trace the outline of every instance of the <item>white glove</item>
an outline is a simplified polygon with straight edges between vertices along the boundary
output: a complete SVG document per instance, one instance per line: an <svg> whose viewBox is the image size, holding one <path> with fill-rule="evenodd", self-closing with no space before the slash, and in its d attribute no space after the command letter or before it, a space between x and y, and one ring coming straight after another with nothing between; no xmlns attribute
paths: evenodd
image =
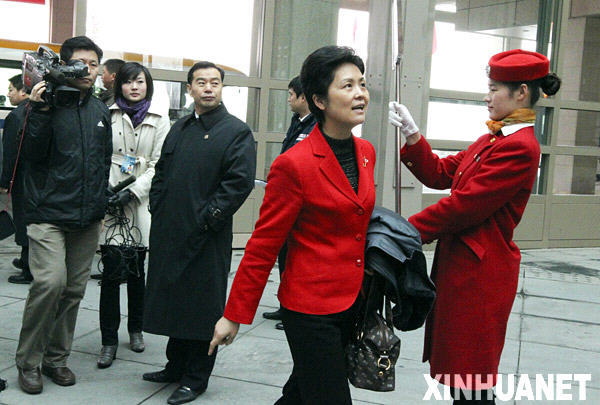
<svg viewBox="0 0 600 405"><path fill-rule="evenodd" d="M396 127L399 127L403 136L407 137L414 134L419 132L419 129L413 119L407 107L394 101L389 103L389 110L388 119L391 124Z"/></svg>

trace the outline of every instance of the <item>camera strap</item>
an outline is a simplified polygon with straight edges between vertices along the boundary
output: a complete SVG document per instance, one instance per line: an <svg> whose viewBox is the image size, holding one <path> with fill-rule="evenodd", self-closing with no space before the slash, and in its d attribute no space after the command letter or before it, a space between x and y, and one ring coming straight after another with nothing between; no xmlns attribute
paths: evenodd
<svg viewBox="0 0 600 405"><path fill-rule="evenodd" d="M18 166L23 140L28 119L29 113L31 109L30 103L28 100L26 107L26 113L20 138L15 162L13 170L12 176L7 193L7 199L5 207L5 210L8 210L8 206L10 199L10 197L14 183Z"/></svg>

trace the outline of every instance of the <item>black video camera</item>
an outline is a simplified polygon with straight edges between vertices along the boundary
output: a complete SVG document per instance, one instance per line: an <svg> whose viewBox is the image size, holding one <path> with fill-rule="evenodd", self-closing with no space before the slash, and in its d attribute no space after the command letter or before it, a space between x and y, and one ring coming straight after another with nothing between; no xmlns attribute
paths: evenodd
<svg viewBox="0 0 600 405"><path fill-rule="evenodd" d="M42 80L46 81L46 89L42 96L43 100L50 106L56 106L66 108L73 108L77 106L80 98L80 90L66 85L69 78L79 78L88 76L88 68L83 62L76 60L69 61L67 65L60 64L59 56L48 47L40 45L37 52L28 52L24 53L22 66L23 70L23 81L25 89L29 93L33 87Z"/></svg>

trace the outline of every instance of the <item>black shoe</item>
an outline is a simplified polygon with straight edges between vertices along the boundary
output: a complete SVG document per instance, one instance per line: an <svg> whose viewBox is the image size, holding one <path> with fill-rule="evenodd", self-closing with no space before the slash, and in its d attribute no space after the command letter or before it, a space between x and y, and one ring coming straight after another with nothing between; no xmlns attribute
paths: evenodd
<svg viewBox="0 0 600 405"><path fill-rule="evenodd" d="M169 374L165 368L163 370L155 372L148 373L144 373L142 377L143 380L157 383L171 383L179 381L181 377L177 378Z"/></svg>
<svg viewBox="0 0 600 405"><path fill-rule="evenodd" d="M100 273L95 273L97 274L92 274L90 277L91 279L96 280L101 280L102 278L102 274Z"/></svg>
<svg viewBox="0 0 600 405"><path fill-rule="evenodd" d="M175 390L168 399L166 403L173 405L183 404L194 400L205 391L195 391L190 388L186 386L181 386Z"/></svg>
<svg viewBox="0 0 600 405"><path fill-rule="evenodd" d="M142 332L133 332L129 334L130 338L130 349L135 352L142 353L145 349L145 345Z"/></svg>
<svg viewBox="0 0 600 405"><path fill-rule="evenodd" d="M275 329L280 330L284 330L284 326L282 322L278 322L277 324L276 322Z"/></svg>
<svg viewBox="0 0 600 405"><path fill-rule="evenodd" d="M18 284L29 284L33 281L33 277L30 275L26 275L22 272L21 274L9 276L8 281L9 283Z"/></svg>
<svg viewBox="0 0 600 405"><path fill-rule="evenodd" d="M40 373L48 377L56 384L62 386L70 386L76 384L76 377L72 371L66 366L56 367L56 368L43 365Z"/></svg>
<svg viewBox="0 0 600 405"><path fill-rule="evenodd" d="M117 345L103 345L97 360L97 367L103 369L111 366L116 356L117 349Z"/></svg>
<svg viewBox="0 0 600 405"><path fill-rule="evenodd" d="M263 318L271 320L276 320L280 321L282 318L282 314L280 309L277 310L272 312L265 312L262 314Z"/></svg>
<svg viewBox="0 0 600 405"><path fill-rule="evenodd" d="M42 379L39 367L29 370L25 370L17 366L18 374L18 383L21 389L25 392L29 394L37 394L42 393L43 387Z"/></svg>
<svg viewBox="0 0 600 405"><path fill-rule="evenodd" d="M21 258L16 258L12 260L12 265L18 269L23 270L24 264Z"/></svg>

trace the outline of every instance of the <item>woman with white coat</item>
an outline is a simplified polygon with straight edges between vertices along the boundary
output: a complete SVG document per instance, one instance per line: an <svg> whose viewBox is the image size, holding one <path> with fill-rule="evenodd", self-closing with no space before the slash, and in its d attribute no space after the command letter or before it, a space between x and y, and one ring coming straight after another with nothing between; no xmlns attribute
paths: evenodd
<svg viewBox="0 0 600 405"><path fill-rule="evenodd" d="M109 205L123 212L127 218L129 225L140 230L131 233L138 236L136 242L144 246L148 246L148 242L151 216L148 210L149 193L156 163L159 159L163 142L170 128L170 123L167 112L156 108L151 102L153 93L153 81L148 69L136 62L128 62L118 71L115 81L115 102L109 109L111 113L113 140L113 151L109 181L111 187L126 179L135 176L135 182L109 199ZM100 324L102 339L102 347L97 362L99 368L109 367L115 357L118 344L118 331L120 320L119 287L121 281L109 261L103 259L104 269L101 285L100 308ZM130 338L130 349L136 352L142 352L145 348L142 332L145 280L143 260L140 260L136 271L129 271L127 278L128 302L128 330ZM115 245L123 242L117 238L112 238L110 224L114 217L110 213L105 220L106 244Z"/></svg>

